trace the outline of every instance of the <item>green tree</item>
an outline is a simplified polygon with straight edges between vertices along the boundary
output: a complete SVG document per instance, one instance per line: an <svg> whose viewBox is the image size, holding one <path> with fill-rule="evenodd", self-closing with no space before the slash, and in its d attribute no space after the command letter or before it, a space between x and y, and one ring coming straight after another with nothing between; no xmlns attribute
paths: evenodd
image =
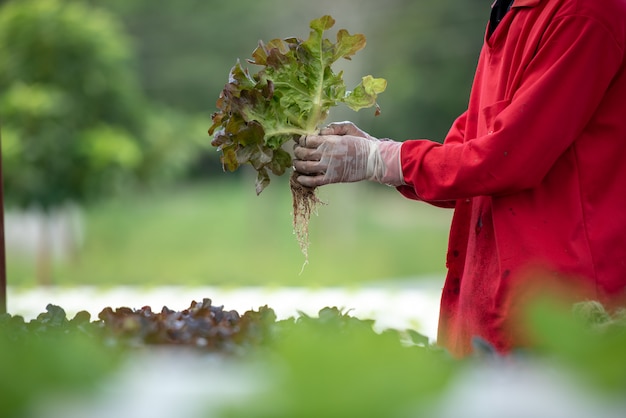
<svg viewBox="0 0 626 418"><path fill-rule="evenodd" d="M141 144L138 138L142 130L141 94L131 66L132 52L120 26L112 16L79 3L56 0L20 0L5 4L0 11L0 55L4 57L0 64L0 111L3 116L5 177L7 200L19 206L37 205L47 210L70 201L82 202L120 185L141 161Z"/></svg>
<svg viewBox="0 0 626 418"><path fill-rule="evenodd" d="M0 112L3 122L3 162L6 200L9 205L26 208L35 206L46 214L69 203L83 203L126 186L134 177L134 173L142 161L143 100L132 64L133 55L123 29L113 16L79 2L56 0L20 0L5 3L0 9L0 103Z"/></svg>

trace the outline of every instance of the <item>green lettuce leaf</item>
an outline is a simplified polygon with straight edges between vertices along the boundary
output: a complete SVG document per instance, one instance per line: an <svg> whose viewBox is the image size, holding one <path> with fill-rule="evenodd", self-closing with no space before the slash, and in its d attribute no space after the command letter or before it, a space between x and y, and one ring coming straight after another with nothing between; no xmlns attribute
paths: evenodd
<svg viewBox="0 0 626 418"><path fill-rule="evenodd" d="M213 135L212 144L222 152L221 161L225 170L233 171L243 164L251 164L257 172L256 191L258 195L270 182L269 174L282 175L292 163L290 154L281 147L287 142L300 136L318 132L332 107L342 103L354 110L375 106L378 115L377 95L386 89L386 80L368 75L351 91L347 91L342 72L334 73L331 67L340 58L349 59L366 45L365 35L359 34L351 35L345 29L338 30L335 43L324 37L325 32L334 26L336 20L327 15L310 22L310 34L307 40L296 38L274 39L266 43L261 40L247 63L259 66L260 70L253 74L238 61L230 71L229 78L216 103L218 111L213 114L209 135Z"/></svg>

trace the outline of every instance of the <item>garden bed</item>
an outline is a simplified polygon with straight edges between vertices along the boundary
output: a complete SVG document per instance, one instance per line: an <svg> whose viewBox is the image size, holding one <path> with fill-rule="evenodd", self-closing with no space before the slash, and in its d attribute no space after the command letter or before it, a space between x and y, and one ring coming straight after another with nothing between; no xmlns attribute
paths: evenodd
<svg viewBox="0 0 626 418"><path fill-rule="evenodd" d="M242 312L265 305L271 306L279 320L295 316L300 312L313 316L325 306L336 306L349 311L351 315L363 319L372 319L376 330L412 328L435 341L442 279L425 277L420 279L388 280L377 285L341 287L276 287L244 286L231 288L216 286L190 287L176 286L154 286L150 287L128 286L116 286L107 288L90 286L19 288L8 287L8 311L15 315L22 315L26 320L35 318L50 303L63 307L69 317L84 309L94 317L106 307L121 307L140 308L145 305L159 308L165 306L177 310L185 309L191 300L201 300L208 295L221 305Z"/></svg>
<svg viewBox="0 0 626 418"><path fill-rule="evenodd" d="M106 307L93 319L86 311L69 318L61 307L52 305L31 321L9 314L0 317L0 384L3 409L10 416L27 416L36 418L134 416L194 418L205 417L381 417L519 417L618 418L626 412L623 394L626 387L626 361L623 355L626 339L623 317L614 318L596 304L585 304L585 318L539 304L529 317L538 338L538 348L504 357L485 351L472 358L457 361L413 329L374 330L374 320L356 318L341 308L325 307L314 316L303 314L280 320L268 305L240 313L206 299L192 302L186 309Z"/></svg>

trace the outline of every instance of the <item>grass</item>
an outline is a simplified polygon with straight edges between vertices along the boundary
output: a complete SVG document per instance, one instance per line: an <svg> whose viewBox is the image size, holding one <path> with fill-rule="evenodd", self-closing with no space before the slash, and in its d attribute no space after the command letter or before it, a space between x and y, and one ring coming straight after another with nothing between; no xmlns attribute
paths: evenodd
<svg viewBox="0 0 626 418"><path fill-rule="evenodd" d="M320 207L310 224L309 264L303 267L304 259L292 230L291 197L287 182L277 178L259 197L254 194L253 178L244 176L237 179L201 183L159 193L149 193L112 199L84 209L86 236L82 247L74 260L54 263L53 282L58 285L201 285L238 286L245 285L296 286L353 285L374 281L429 275L443 276L450 212L405 199L391 188L369 184L331 185L320 189L320 198L328 204ZM30 286L36 284L34 261L13 253L8 242L7 267L9 285Z"/></svg>

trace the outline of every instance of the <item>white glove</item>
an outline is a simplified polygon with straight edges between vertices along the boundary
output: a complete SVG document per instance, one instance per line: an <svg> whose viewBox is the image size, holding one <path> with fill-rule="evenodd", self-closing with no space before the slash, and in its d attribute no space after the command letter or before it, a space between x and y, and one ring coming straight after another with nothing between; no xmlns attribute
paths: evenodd
<svg viewBox="0 0 626 418"><path fill-rule="evenodd" d="M400 151L402 143L389 140L379 140L369 135L350 122L332 123L320 131L320 135L309 135L300 137L298 142L294 149L294 168L300 174L297 178L298 182L305 186L314 187L334 183L369 180L392 186L399 186L405 184L401 168Z"/></svg>

